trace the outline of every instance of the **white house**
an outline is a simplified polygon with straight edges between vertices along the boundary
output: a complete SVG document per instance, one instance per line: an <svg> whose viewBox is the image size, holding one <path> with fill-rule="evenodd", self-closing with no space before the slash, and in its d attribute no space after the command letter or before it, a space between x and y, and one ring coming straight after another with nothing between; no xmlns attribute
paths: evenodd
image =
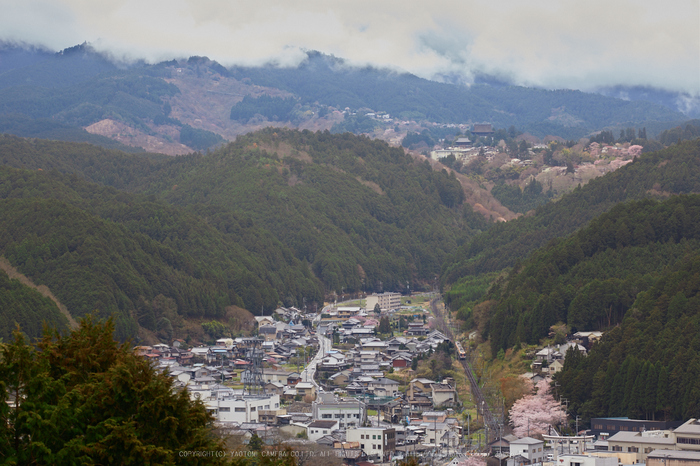
<svg viewBox="0 0 700 466"><path fill-rule="evenodd" d="M310 423L307 427L307 433L308 439L312 441L316 441L325 436L331 434L332 431L338 429L339 424L338 420L317 420Z"/></svg>
<svg viewBox="0 0 700 466"><path fill-rule="evenodd" d="M524 437L510 442L510 456L515 457L519 455L528 460L529 464L542 462L544 458L544 441L535 439L530 437Z"/></svg>

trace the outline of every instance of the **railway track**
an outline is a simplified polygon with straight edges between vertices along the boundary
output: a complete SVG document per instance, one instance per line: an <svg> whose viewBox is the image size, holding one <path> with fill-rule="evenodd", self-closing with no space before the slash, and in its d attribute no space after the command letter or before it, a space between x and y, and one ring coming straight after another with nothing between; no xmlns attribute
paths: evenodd
<svg viewBox="0 0 700 466"><path fill-rule="evenodd" d="M496 439L500 428L499 424L492 412L481 390L468 360L459 359L459 355L457 355L460 363L463 367L466 374L470 382L471 392L478 410L482 412L483 419L488 430L489 441ZM437 299L431 300L431 308L436 320L436 325L451 341L455 342L454 333L451 326L446 322L445 317L436 304Z"/></svg>

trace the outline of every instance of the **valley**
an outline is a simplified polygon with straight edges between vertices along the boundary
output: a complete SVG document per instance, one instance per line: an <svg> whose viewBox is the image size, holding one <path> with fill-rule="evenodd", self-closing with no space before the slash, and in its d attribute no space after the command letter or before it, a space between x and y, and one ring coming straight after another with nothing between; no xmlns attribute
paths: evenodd
<svg viewBox="0 0 700 466"><path fill-rule="evenodd" d="M580 466L557 448L545 455L545 437L574 434L580 453L595 458L580 430L601 431L604 418L626 418L634 424L612 426L603 460L589 459L591 466L654 460L651 440L639 429L631 441L624 429L646 422L664 432L669 451L682 452L694 442L700 410L700 123L665 105L580 92L485 84L457 85L373 67L353 68L334 56L308 51L298 66L224 66L206 57L117 64L85 44L54 54L38 54L29 62L20 46L0 49L0 80L0 352L28 382L13 382L15 410L30 384L39 398L50 392L42 383L83 387L81 359L63 360L56 355L105 351L114 358L93 370L109 400L113 367L129 367L180 397L177 404L201 426L212 415L233 450L270 441L323 449L341 463L406 461L412 455L467 466L465 455L477 449L497 455L531 441L539 450L521 462ZM52 363L71 377L48 372ZM45 353L28 349L41 340ZM24 365L42 377L25 375Z"/></svg>

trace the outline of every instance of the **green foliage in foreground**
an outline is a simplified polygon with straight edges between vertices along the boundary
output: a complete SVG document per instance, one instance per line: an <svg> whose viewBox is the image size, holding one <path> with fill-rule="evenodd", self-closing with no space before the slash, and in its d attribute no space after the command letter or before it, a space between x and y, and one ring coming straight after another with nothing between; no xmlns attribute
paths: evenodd
<svg viewBox="0 0 700 466"><path fill-rule="evenodd" d="M222 450L222 443L213 437L209 426L212 420L201 403L191 401L186 390L174 391L171 377L156 372L149 362L137 356L125 345L119 346L112 338L114 327L111 321L96 324L88 319L82 321L79 329L64 337L47 332L36 347L28 344L20 332L15 332L15 340L0 347L0 460L5 464L112 464L133 465L156 464L223 464L223 460L215 457L180 457L180 451L205 450Z"/></svg>
<svg viewBox="0 0 700 466"><path fill-rule="evenodd" d="M688 256L681 265L658 276L652 285L638 295L632 307L626 314L620 326L613 328L592 350L586 358L575 351L567 355L564 370L555 376L561 395L570 401L571 414L585 418L609 416L627 416L634 419L666 419L683 420L700 417L700 256L695 248L694 254Z"/></svg>
<svg viewBox="0 0 700 466"><path fill-rule="evenodd" d="M4 271L0 270L0 341L8 341L12 335L12 329L19 325L30 338L39 337L45 323L64 332L67 328L67 320L61 313L53 301L45 297L35 290L22 284L17 279L11 279Z"/></svg>

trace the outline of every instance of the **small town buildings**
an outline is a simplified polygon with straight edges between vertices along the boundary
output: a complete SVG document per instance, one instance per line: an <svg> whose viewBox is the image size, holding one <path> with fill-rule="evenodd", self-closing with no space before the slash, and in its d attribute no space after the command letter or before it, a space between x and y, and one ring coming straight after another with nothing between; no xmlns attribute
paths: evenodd
<svg viewBox="0 0 700 466"><path fill-rule="evenodd" d="M618 466L618 458L614 457L604 457L574 454L576 455L567 454L559 456L557 466ZM507 466L511 466L511 462L509 461ZM514 466L519 465L516 462Z"/></svg>
<svg viewBox="0 0 700 466"><path fill-rule="evenodd" d="M372 311L375 307L377 303L382 311L386 311L394 309L399 309L401 305L400 299L401 295L397 293L386 292L386 293L373 294L366 297L366 307L367 311Z"/></svg>
<svg viewBox="0 0 700 466"><path fill-rule="evenodd" d="M300 382L295 385L297 395L302 397L302 399L307 396L309 396L313 399L316 395L316 391L315 387L312 383L308 382Z"/></svg>
<svg viewBox="0 0 700 466"><path fill-rule="evenodd" d="M231 390L213 392L209 397L201 398L207 409L219 423L229 423L260 422L259 413L263 411L280 409L280 395L243 396L236 394Z"/></svg>
<svg viewBox="0 0 700 466"><path fill-rule="evenodd" d="M673 450L655 450L647 455L647 466L696 466L700 465L700 452L696 451L689 451L683 450L679 451Z"/></svg>
<svg viewBox="0 0 700 466"><path fill-rule="evenodd" d="M387 429L383 428L365 427L360 427L347 430L346 435L347 442L359 442L361 448L370 459L376 459L382 462L389 461L396 448L396 433L393 428Z"/></svg>
<svg viewBox="0 0 700 466"><path fill-rule="evenodd" d="M312 415L314 420L338 420L340 430L357 427L363 424L366 419L366 407L361 401L353 399L345 400L337 400L331 393L322 393L312 404Z"/></svg>
<svg viewBox="0 0 700 466"><path fill-rule="evenodd" d="M636 455L636 462L646 462L647 455L654 450L661 449L674 449L676 444L675 437L668 431L655 431L633 432L621 431L607 439L610 452L632 453Z"/></svg>
<svg viewBox="0 0 700 466"><path fill-rule="evenodd" d="M459 403L456 390L450 385L445 383L436 384L430 384L432 401L433 401L433 406L438 407L452 407Z"/></svg>
<svg viewBox="0 0 700 466"><path fill-rule="evenodd" d="M332 431L339 428L339 424L338 420L317 420L310 423L307 427L307 433L308 439L312 441L316 441L325 436L331 434Z"/></svg>
<svg viewBox="0 0 700 466"><path fill-rule="evenodd" d="M526 460L525 464L541 463L544 459L545 456L544 451L544 441L535 439L530 437L525 437L520 439L509 442L510 454L511 457L515 457L520 456Z"/></svg>
<svg viewBox="0 0 700 466"><path fill-rule="evenodd" d="M677 449L696 451L700 452L700 420L692 418L674 430L673 433L675 437Z"/></svg>
<svg viewBox="0 0 700 466"><path fill-rule="evenodd" d="M683 422L673 421L655 421L630 419L626 417L615 417L613 418L592 418L590 434L594 435L601 439L606 439L622 431L629 432L657 431L662 430L670 430L680 426Z"/></svg>

